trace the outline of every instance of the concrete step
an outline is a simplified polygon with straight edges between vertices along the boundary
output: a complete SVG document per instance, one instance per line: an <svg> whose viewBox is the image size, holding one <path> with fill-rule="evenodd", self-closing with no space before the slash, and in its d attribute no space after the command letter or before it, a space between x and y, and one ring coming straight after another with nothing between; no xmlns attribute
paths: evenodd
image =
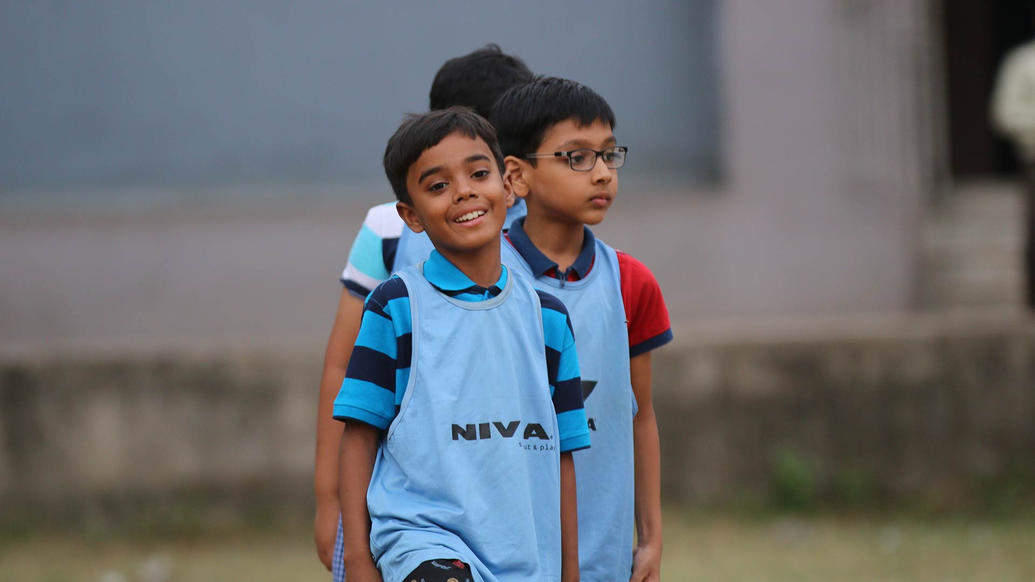
<svg viewBox="0 0 1035 582"><path fill-rule="evenodd" d="M1023 273L1024 203L1019 185L1005 182L972 182L958 185L931 210L923 227L921 257L921 308L927 310L944 310L966 308L1021 307L1023 303Z"/></svg>

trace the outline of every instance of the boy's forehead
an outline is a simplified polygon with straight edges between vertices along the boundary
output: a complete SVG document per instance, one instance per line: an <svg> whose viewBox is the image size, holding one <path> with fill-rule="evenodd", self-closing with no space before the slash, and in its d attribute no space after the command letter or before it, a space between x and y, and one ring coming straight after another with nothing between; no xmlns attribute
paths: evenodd
<svg viewBox="0 0 1035 582"><path fill-rule="evenodd" d="M407 174L411 177L416 178L431 169L465 163L481 156L487 157L491 162L494 158L491 148L479 135L469 136L457 131L447 135L437 143L424 150L410 167Z"/></svg>
<svg viewBox="0 0 1035 582"><path fill-rule="evenodd" d="M581 144L594 145L607 143L615 140L612 128L608 122L599 118L588 124L583 124L578 118L570 118L552 125L544 132L542 143L545 144L549 143L558 146L566 144Z"/></svg>

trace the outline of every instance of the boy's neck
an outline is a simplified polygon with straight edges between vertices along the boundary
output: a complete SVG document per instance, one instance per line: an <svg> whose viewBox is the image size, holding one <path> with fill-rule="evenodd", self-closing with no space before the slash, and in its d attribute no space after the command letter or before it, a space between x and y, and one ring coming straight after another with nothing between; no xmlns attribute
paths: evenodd
<svg viewBox="0 0 1035 582"><path fill-rule="evenodd" d="M530 213L523 222L523 230L530 240L540 252L556 263L560 271L565 271L575 263L581 252L584 241L584 225L580 223L566 223L551 221Z"/></svg>
<svg viewBox="0 0 1035 582"><path fill-rule="evenodd" d="M445 249L438 249L440 253L475 284L487 288L497 283L502 273L500 254L501 251L499 237L493 243L474 251L458 253Z"/></svg>

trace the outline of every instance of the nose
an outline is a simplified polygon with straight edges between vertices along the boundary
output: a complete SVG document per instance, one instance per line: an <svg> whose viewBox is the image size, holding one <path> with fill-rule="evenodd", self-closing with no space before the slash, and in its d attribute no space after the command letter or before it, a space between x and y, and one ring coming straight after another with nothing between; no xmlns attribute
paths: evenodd
<svg viewBox="0 0 1035 582"><path fill-rule="evenodd" d="M594 165L591 171L591 176L594 183L609 183L613 178L613 173L615 170L608 168L604 162L603 156L597 154Z"/></svg>
<svg viewBox="0 0 1035 582"><path fill-rule="evenodd" d="M456 182L455 199L458 202L477 195L474 182L472 180L465 178L461 178Z"/></svg>

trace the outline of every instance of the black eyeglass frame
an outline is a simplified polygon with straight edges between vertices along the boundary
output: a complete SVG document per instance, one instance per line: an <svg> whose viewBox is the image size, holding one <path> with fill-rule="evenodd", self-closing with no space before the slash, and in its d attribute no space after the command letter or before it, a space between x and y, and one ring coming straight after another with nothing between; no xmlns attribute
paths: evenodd
<svg viewBox="0 0 1035 582"><path fill-rule="evenodd" d="M568 160L569 166L573 171L582 172L589 172L595 167L598 159L604 159L605 166L611 169L617 169L624 166L626 155L628 151L628 147L624 146L614 146L603 150L595 150L588 148L579 148L567 151L558 151L551 153L539 153L527 154L521 157L528 159L559 158L564 158ZM572 160L571 155L577 152L593 153L594 157L592 163L585 169L576 169ZM615 165L610 165L603 156L607 153L621 153L620 162Z"/></svg>

